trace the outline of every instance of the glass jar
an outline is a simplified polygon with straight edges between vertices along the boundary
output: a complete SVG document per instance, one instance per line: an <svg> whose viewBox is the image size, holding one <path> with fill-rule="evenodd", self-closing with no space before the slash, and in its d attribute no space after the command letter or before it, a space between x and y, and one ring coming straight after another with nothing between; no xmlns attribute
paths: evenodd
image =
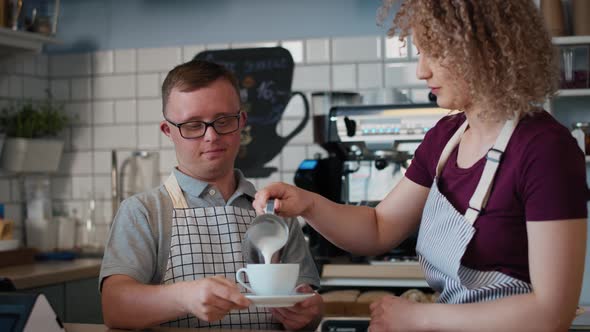
<svg viewBox="0 0 590 332"><path fill-rule="evenodd" d="M572 134L577 141L580 148L586 155L590 154L590 122L577 122L572 125L573 130Z"/></svg>

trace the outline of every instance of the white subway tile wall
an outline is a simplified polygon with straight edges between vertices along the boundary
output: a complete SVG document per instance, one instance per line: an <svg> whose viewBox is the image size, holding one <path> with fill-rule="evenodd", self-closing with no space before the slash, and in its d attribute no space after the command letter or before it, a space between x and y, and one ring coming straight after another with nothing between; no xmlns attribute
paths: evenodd
<svg viewBox="0 0 590 332"><path fill-rule="evenodd" d="M22 68L23 72L22 73L26 75L35 75L36 73L36 67L35 56L31 54L26 54L22 55L20 60L21 60L23 66Z"/></svg>
<svg viewBox="0 0 590 332"><path fill-rule="evenodd" d="M201 51L245 47L281 45L292 53L295 65L292 91L302 91L309 99L312 92L338 90L356 91L365 94L374 94L386 88L406 88L414 102L426 102L428 92L426 85L415 78L416 51L408 52L402 44L380 36L327 38L223 44L187 45L176 47L141 49L122 49L79 54L57 55L42 55L6 58L0 61L0 106L24 97L39 100L45 98L47 89L53 98L64 103L66 113L73 121L62 136L65 140L65 149L58 173L52 176L52 197L55 205L70 211L75 208L82 217L89 198L94 197L102 212L98 219L111 220L110 184L111 150L117 149L119 166L134 150L141 149L160 152L160 176L164 180L176 163L176 156L171 140L159 131L159 123L162 119L161 85L169 70L184 61L188 61ZM293 183L294 173L302 159L328 155L324 149L313 143L313 131L310 119L301 132L290 140L281 153L265 166L278 168L278 172L265 179L251 179L259 188L277 180ZM7 218L22 221L19 181L7 173L0 173L0 203L6 204ZM276 130L279 135L286 137L299 125L304 117L304 103L298 96L291 99Z"/></svg>
<svg viewBox="0 0 590 332"><path fill-rule="evenodd" d="M329 63L330 59L330 39L311 39L306 41L305 45L307 46L305 51L306 57L305 61L308 63Z"/></svg>
<svg viewBox="0 0 590 332"><path fill-rule="evenodd" d="M121 76L109 76L95 77L93 80L93 95L94 99L109 99L126 98L135 97L136 93L136 80L135 76L129 75L123 75Z"/></svg>
<svg viewBox="0 0 590 332"><path fill-rule="evenodd" d="M91 53L87 53L83 54L54 55L49 57L49 74L51 78L71 77L88 76L92 73L90 62Z"/></svg>
<svg viewBox="0 0 590 332"><path fill-rule="evenodd" d="M93 103L93 111L92 109L93 117L93 124L112 124L114 121L114 101L100 101Z"/></svg>
<svg viewBox="0 0 590 332"><path fill-rule="evenodd" d="M142 97L158 97L160 93L160 87L159 76L158 72L153 74L141 74L137 76L137 96L141 98Z"/></svg>
<svg viewBox="0 0 590 332"><path fill-rule="evenodd" d="M181 47L177 48L161 48L139 49L137 53L138 67L138 72L154 72L168 70L181 63Z"/></svg>
<svg viewBox="0 0 590 332"><path fill-rule="evenodd" d="M23 97L26 99L39 99L47 97L48 81L45 79L34 77L26 77L26 75L23 79Z"/></svg>
<svg viewBox="0 0 590 332"><path fill-rule="evenodd" d="M23 93L24 89L23 84L24 80L24 76L11 75L10 77L9 84L9 94L8 92L9 97L16 98L22 98L24 97Z"/></svg>
<svg viewBox="0 0 590 332"><path fill-rule="evenodd" d="M113 73L114 69L114 57L112 51L104 51L100 52L92 53L92 70L94 74L108 74Z"/></svg>
<svg viewBox="0 0 590 332"><path fill-rule="evenodd" d="M334 65L332 68L332 86L334 90L356 90L357 80L357 76L356 65Z"/></svg>
<svg viewBox="0 0 590 332"><path fill-rule="evenodd" d="M372 36L370 37L337 38L332 39L332 62L339 62L379 61L383 58L382 53L382 46L381 48L382 38Z"/></svg>
<svg viewBox="0 0 590 332"><path fill-rule="evenodd" d="M191 60L199 53L205 50L206 49L205 45L193 45L189 46L184 46L183 49L183 62L187 62ZM168 70L172 69L173 68L168 68Z"/></svg>
<svg viewBox="0 0 590 332"><path fill-rule="evenodd" d="M123 50L114 50L114 69L116 73L132 73L136 72L136 49L125 49Z"/></svg>
<svg viewBox="0 0 590 332"><path fill-rule="evenodd" d="M293 41L285 41L281 42L281 46L289 51L294 61L294 63L298 64L303 62L304 61L303 54L303 41L299 40L295 40Z"/></svg>
<svg viewBox="0 0 590 332"><path fill-rule="evenodd" d="M80 79L71 79L71 96L72 100L91 100L91 78L82 78Z"/></svg>
<svg viewBox="0 0 590 332"><path fill-rule="evenodd" d="M56 79L50 81L50 92L52 97L57 100L69 100L70 98L70 80L66 79Z"/></svg>
<svg viewBox="0 0 590 332"><path fill-rule="evenodd" d="M10 76L6 75L2 75L1 77L0 75L0 96L4 98L9 98L10 96Z"/></svg>
<svg viewBox="0 0 590 332"><path fill-rule="evenodd" d="M294 76L293 80L292 89L297 90L330 90L330 65L315 65L313 66L296 66L294 72Z"/></svg>
<svg viewBox="0 0 590 332"><path fill-rule="evenodd" d="M131 99L127 100L119 100L115 101L114 107L115 123L120 124L134 124L137 120L137 104L135 99Z"/></svg>

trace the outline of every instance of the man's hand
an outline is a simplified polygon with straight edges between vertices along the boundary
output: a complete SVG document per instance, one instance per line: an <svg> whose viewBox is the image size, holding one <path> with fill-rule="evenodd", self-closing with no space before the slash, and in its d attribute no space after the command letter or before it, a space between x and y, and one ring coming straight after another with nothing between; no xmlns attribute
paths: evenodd
<svg viewBox="0 0 590 332"><path fill-rule="evenodd" d="M209 322L220 320L230 311L236 309L245 309L252 303L241 294L236 284L220 276L216 276L199 280L177 283L177 295L182 306L186 312L194 315L200 319Z"/></svg>
<svg viewBox="0 0 590 332"><path fill-rule="evenodd" d="M286 330L298 330L309 326L311 323L318 324L323 313L323 300L319 294L315 294L314 296L296 304L292 307L288 308L279 308L271 309L271 312L276 319L283 325ZM309 285L305 284L300 286L296 289L298 293L314 293L313 289ZM315 326L310 326L311 329L315 329Z"/></svg>
<svg viewBox="0 0 590 332"><path fill-rule="evenodd" d="M371 316L371 320L369 328L369 332L380 332L384 331L388 332L399 331L410 331L415 330L417 321L415 319L416 307L421 305L399 297L393 296L386 296L370 304Z"/></svg>

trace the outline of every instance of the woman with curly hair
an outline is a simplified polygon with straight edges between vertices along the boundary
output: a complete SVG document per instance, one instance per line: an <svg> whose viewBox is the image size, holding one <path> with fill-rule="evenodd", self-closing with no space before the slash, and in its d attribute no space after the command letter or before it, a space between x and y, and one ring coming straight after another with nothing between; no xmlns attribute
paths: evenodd
<svg viewBox="0 0 590 332"><path fill-rule="evenodd" d="M473 331L566 331L575 315L583 277L586 239L587 197L585 158L567 129L539 106L556 91L557 71L551 42L539 11L531 0L405 0L397 12L390 35L399 34L402 39L410 35L420 54L416 76L426 81L441 108L460 111L442 118L426 135L404 177L376 208L341 205L329 201L316 194L285 184L273 184L258 192L254 205L259 212L268 198L276 198L277 212L284 216L302 216L325 237L346 250L360 255L374 255L387 252L419 228L417 252L427 281L432 288L441 293L437 304L414 303L398 297L386 297L371 305L371 331ZM391 7L393 0L384 4L384 11Z"/></svg>

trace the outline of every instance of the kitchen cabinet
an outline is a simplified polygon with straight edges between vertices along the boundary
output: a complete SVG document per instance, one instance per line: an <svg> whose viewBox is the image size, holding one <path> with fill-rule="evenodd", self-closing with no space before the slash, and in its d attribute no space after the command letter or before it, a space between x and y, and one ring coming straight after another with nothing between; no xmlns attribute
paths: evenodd
<svg viewBox="0 0 590 332"><path fill-rule="evenodd" d="M24 265L12 266L0 268L0 276L8 278L13 282L18 292L41 293L45 295L55 311L64 322L77 323L95 323L102 324L103 320L101 309L100 294L98 290L98 277L101 263L101 259L78 259L71 261L53 261Z"/></svg>
<svg viewBox="0 0 590 332"><path fill-rule="evenodd" d="M103 324L103 319L101 309L100 295L98 292L98 278L90 278L86 279L71 281L49 286L19 290L20 291L30 293L41 293L45 295L56 313L64 322L79 323L86 323Z"/></svg>

